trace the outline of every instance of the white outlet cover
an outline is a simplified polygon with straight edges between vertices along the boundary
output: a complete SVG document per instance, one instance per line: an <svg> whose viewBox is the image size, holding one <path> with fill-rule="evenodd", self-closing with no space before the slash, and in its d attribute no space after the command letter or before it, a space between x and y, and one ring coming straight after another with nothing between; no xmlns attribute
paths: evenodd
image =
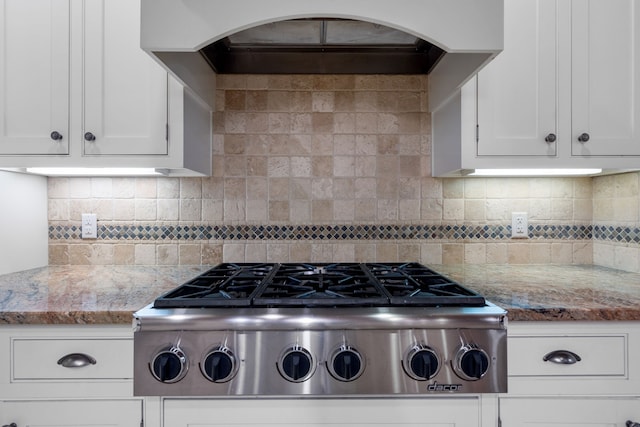
<svg viewBox="0 0 640 427"><path fill-rule="evenodd" d="M511 238L528 238L528 220L526 212L512 212L512 223Z"/></svg>
<svg viewBox="0 0 640 427"><path fill-rule="evenodd" d="M97 214L89 214L83 213L82 218L81 237L84 239L97 239Z"/></svg>

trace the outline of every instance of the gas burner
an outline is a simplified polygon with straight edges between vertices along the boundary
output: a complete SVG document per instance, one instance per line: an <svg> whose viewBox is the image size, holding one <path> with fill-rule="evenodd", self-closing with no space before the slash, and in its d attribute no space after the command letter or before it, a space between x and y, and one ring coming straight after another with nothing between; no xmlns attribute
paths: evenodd
<svg viewBox="0 0 640 427"><path fill-rule="evenodd" d="M418 263L290 263L276 264L254 263L225 263L215 267L168 293L156 299L153 307L160 308L214 307L244 307L249 306L270 307L357 306L366 307L375 306L379 307L403 305L424 306L467 306L480 307L486 304L484 298L476 293Z"/></svg>

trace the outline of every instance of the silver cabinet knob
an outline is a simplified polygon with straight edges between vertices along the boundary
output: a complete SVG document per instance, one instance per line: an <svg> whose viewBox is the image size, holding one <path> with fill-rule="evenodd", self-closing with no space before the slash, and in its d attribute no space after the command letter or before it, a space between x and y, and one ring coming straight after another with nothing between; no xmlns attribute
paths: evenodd
<svg viewBox="0 0 640 427"><path fill-rule="evenodd" d="M545 142L550 143L551 143L555 142L557 138L555 134L553 133L549 133L545 138Z"/></svg>
<svg viewBox="0 0 640 427"><path fill-rule="evenodd" d="M86 132L84 135L84 139L89 142L95 141L96 139L95 135L94 134L90 132Z"/></svg>
<svg viewBox="0 0 640 427"><path fill-rule="evenodd" d="M59 141L63 139L63 135L56 131L54 131L50 133L50 138L55 141ZM3 427L5 427L4 425Z"/></svg>

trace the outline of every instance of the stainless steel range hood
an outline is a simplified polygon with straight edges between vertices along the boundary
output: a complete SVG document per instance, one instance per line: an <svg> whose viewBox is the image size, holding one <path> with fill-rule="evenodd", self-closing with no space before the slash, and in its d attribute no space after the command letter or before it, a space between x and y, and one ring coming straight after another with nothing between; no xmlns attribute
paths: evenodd
<svg viewBox="0 0 640 427"><path fill-rule="evenodd" d="M453 96L466 81L503 49L503 0L233 0L142 0L141 31L141 46L213 108L216 73L310 74L430 74L429 101L431 111L437 110Z"/></svg>

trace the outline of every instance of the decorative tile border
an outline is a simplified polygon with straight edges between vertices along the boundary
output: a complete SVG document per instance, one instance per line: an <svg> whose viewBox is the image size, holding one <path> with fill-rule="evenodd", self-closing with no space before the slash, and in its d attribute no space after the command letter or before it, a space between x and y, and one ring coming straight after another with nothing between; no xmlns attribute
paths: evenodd
<svg viewBox="0 0 640 427"><path fill-rule="evenodd" d="M488 239L495 240L510 239L511 225L341 225L108 225L98 226L98 240L137 241L190 240L390 240L423 239L427 240ZM530 227L529 237L535 239L588 240L592 238L617 241L640 242L640 229L634 228L606 227L587 225L539 225L535 224ZM80 239L80 225L49 225L49 240L71 240Z"/></svg>
<svg viewBox="0 0 640 427"><path fill-rule="evenodd" d="M619 226L615 226L593 225L593 231L595 239L615 242L640 244L640 228L625 227Z"/></svg>

